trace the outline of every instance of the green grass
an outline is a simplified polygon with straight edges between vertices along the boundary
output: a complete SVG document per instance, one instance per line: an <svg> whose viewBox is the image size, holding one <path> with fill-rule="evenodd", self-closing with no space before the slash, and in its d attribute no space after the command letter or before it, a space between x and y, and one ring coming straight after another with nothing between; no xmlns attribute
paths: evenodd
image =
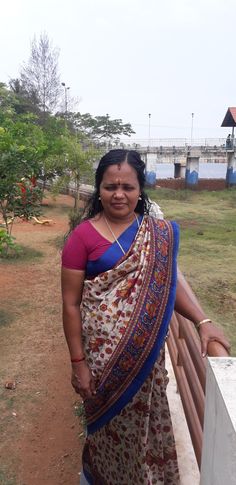
<svg viewBox="0 0 236 485"><path fill-rule="evenodd" d="M20 263L35 261L35 259L41 258L43 256L43 252L27 246L19 245L20 248L19 252L15 253L16 252L12 253L10 252L7 256L1 257L0 258L0 264L4 264L5 263L9 264L10 263L14 264L19 262Z"/></svg>
<svg viewBox="0 0 236 485"><path fill-rule="evenodd" d="M16 482L15 477L9 477L9 476L4 469L0 469L0 485L16 485Z"/></svg>
<svg viewBox="0 0 236 485"><path fill-rule="evenodd" d="M63 234L58 236L57 236L52 239L49 240L49 243L53 246L57 248L55 249L61 250L63 248L65 241L65 235Z"/></svg>
<svg viewBox="0 0 236 485"><path fill-rule="evenodd" d="M236 232L236 189L213 192L203 191L199 192L195 191L183 190L176 191L162 188L160 189L148 191L150 197L158 203L164 212L165 218L178 221L180 228L180 238L179 265L186 278L192 287L207 314L224 328L225 332L229 338L232 346L232 355L236 355Z"/></svg>
<svg viewBox="0 0 236 485"><path fill-rule="evenodd" d="M11 313L5 310L1 309L0 310L0 328L6 326L10 325L12 323L13 319L13 317Z"/></svg>

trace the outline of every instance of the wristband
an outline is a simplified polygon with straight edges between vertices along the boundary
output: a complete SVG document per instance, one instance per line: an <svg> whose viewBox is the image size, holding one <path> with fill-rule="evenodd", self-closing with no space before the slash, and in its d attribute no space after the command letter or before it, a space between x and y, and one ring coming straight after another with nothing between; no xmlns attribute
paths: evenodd
<svg viewBox="0 0 236 485"><path fill-rule="evenodd" d="M77 363L81 362L85 360L85 356L81 357L83 358L73 358L71 359L71 363Z"/></svg>

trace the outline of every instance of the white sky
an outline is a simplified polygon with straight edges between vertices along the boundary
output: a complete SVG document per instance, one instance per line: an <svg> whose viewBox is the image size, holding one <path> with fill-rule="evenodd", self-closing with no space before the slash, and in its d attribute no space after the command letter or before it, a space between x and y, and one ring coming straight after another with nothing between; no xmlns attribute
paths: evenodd
<svg viewBox="0 0 236 485"><path fill-rule="evenodd" d="M190 138L193 112L193 138L224 137L231 130L220 127L228 106L236 106L236 67L235 50L236 0L48 0L0 0L0 81L7 83L10 78L18 77L21 64L29 59L30 43L34 36L46 31L54 46L60 48L59 67L62 81L70 86L69 95L82 99L77 109L83 113L89 112L93 115L104 115L108 113L113 118L121 118L125 122L130 122L136 133L135 138L148 138L149 124L148 113L151 113L150 124L150 138Z"/></svg>

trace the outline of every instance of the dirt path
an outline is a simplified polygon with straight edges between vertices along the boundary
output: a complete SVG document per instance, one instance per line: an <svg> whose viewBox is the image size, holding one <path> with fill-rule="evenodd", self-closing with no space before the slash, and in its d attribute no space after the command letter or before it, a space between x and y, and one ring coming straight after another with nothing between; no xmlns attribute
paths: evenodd
<svg viewBox="0 0 236 485"><path fill-rule="evenodd" d="M78 400L70 385L70 365L61 325L60 272L60 252L54 241L66 232L68 219L67 214L71 199L66 196L60 196L56 205L48 198L44 216L54 220L52 224L45 226L19 222L15 224L13 233L17 241L42 252L43 256L28 262L0 263L0 293L1 309L4 311L0 328L0 467L0 485L79 485L80 456L82 443L79 436L82 430L79 419L75 414L75 407ZM4 389L7 381L16 381L16 390Z"/></svg>

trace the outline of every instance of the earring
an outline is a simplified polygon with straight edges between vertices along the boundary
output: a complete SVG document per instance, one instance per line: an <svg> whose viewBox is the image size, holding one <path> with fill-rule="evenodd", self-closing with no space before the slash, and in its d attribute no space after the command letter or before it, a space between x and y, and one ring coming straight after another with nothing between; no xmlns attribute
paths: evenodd
<svg viewBox="0 0 236 485"><path fill-rule="evenodd" d="M142 200L141 193L140 196L139 195L138 200Z"/></svg>
<svg viewBox="0 0 236 485"><path fill-rule="evenodd" d="M98 200L101 201L101 197L99 195Z"/></svg>

